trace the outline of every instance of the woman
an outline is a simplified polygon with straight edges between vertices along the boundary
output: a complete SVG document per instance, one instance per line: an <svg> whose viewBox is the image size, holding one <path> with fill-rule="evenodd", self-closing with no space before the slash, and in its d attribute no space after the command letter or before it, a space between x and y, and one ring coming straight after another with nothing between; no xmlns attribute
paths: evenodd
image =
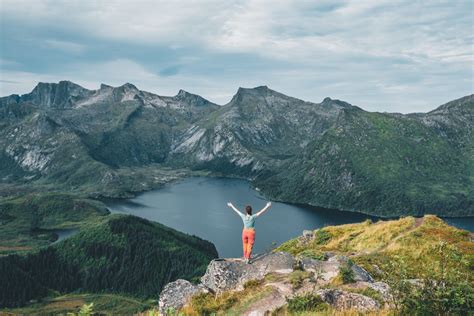
<svg viewBox="0 0 474 316"><path fill-rule="evenodd" d="M243 249L244 259L246 263L249 263L251 255L252 249L255 239L255 221L257 217L261 215L271 206L271 202L268 202L264 208L260 210L256 215L252 215L252 208L249 204L245 207L246 213L245 215L242 213L229 202L226 204L230 207L242 218L244 226L242 233Z"/></svg>

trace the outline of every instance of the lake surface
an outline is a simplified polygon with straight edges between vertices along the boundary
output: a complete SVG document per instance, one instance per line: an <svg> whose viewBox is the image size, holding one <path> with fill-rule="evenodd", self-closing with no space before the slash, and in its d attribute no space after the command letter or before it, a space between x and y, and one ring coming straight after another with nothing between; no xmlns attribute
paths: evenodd
<svg viewBox="0 0 474 316"><path fill-rule="evenodd" d="M260 193L252 188L248 181L236 179L220 178L193 177L184 179L167 185L163 188L143 193L132 199L105 201L112 213L122 213L131 214L162 223L179 231L198 236L214 243L221 257L242 257L241 233L243 224L241 218L227 206L227 202L231 202L243 213L245 205L250 204L253 208L255 213L265 206L266 201ZM256 220L256 241L254 247L254 254L271 249L272 245L279 244L287 240L301 235L303 230L320 228L329 225L333 225L360 222L366 219L379 220L376 217L355 213L289 204L276 202L272 202L272 207ZM450 219L449 223L472 231L474 227L473 218L467 219Z"/></svg>
<svg viewBox="0 0 474 316"><path fill-rule="evenodd" d="M58 237L58 239L52 243L57 243L63 240L68 238L73 235L80 230L78 229L57 229L59 230L54 230L54 232Z"/></svg>

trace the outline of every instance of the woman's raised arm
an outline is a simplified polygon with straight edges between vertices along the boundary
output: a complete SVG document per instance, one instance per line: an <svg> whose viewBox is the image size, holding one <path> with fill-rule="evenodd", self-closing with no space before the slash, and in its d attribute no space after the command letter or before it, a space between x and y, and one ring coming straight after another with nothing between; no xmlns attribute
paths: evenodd
<svg viewBox="0 0 474 316"><path fill-rule="evenodd" d="M231 202L228 202L227 205L228 206L235 211L238 215L242 217L243 215L243 213L242 213L236 208L234 206Z"/></svg>
<svg viewBox="0 0 474 316"><path fill-rule="evenodd" d="M261 215L270 208L272 204L270 203L272 202L267 202L266 206L262 209L256 214L257 217Z"/></svg>

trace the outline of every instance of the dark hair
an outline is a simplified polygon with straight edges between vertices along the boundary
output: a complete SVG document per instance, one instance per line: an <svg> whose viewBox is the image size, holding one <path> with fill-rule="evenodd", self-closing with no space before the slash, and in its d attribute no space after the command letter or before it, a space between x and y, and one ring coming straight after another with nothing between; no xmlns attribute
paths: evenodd
<svg viewBox="0 0 474 316"><path fill-rule="evenodd" d="M248 204L245 208L246 212L248 215L252 215L252 207L249 205Z"/></svg>

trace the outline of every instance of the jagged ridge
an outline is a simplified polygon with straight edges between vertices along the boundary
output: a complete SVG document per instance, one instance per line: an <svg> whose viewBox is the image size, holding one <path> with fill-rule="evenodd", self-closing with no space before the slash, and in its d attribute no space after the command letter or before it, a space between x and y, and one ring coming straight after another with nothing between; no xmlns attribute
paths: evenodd
<svg viewBox="0 0 474 316"><path fill-rule="evenodd" d="M130 177L129 166L137 173L153 165L157 168L187 168L231 176L248 178L270 198L274 199L386 216L433 213L446 216L469 216L474 214L474 178L473 95L451 102L429 113L407 115L384 113L370 113L343 101L326 98L320 103L307 102L281 94L265 86L250 89L240 88L229 103L221 106L182 90L172 97L162 96L143 91L129 83L115 88L102 84L99 90L87 90L66 80L56 84L40 83L30 94L0 98L0 178L5 182L17 184L55 183L67 190L74 188L93 195L122 196L131 191L150 188L163 181L147 176L141 179Z"/></svg>

